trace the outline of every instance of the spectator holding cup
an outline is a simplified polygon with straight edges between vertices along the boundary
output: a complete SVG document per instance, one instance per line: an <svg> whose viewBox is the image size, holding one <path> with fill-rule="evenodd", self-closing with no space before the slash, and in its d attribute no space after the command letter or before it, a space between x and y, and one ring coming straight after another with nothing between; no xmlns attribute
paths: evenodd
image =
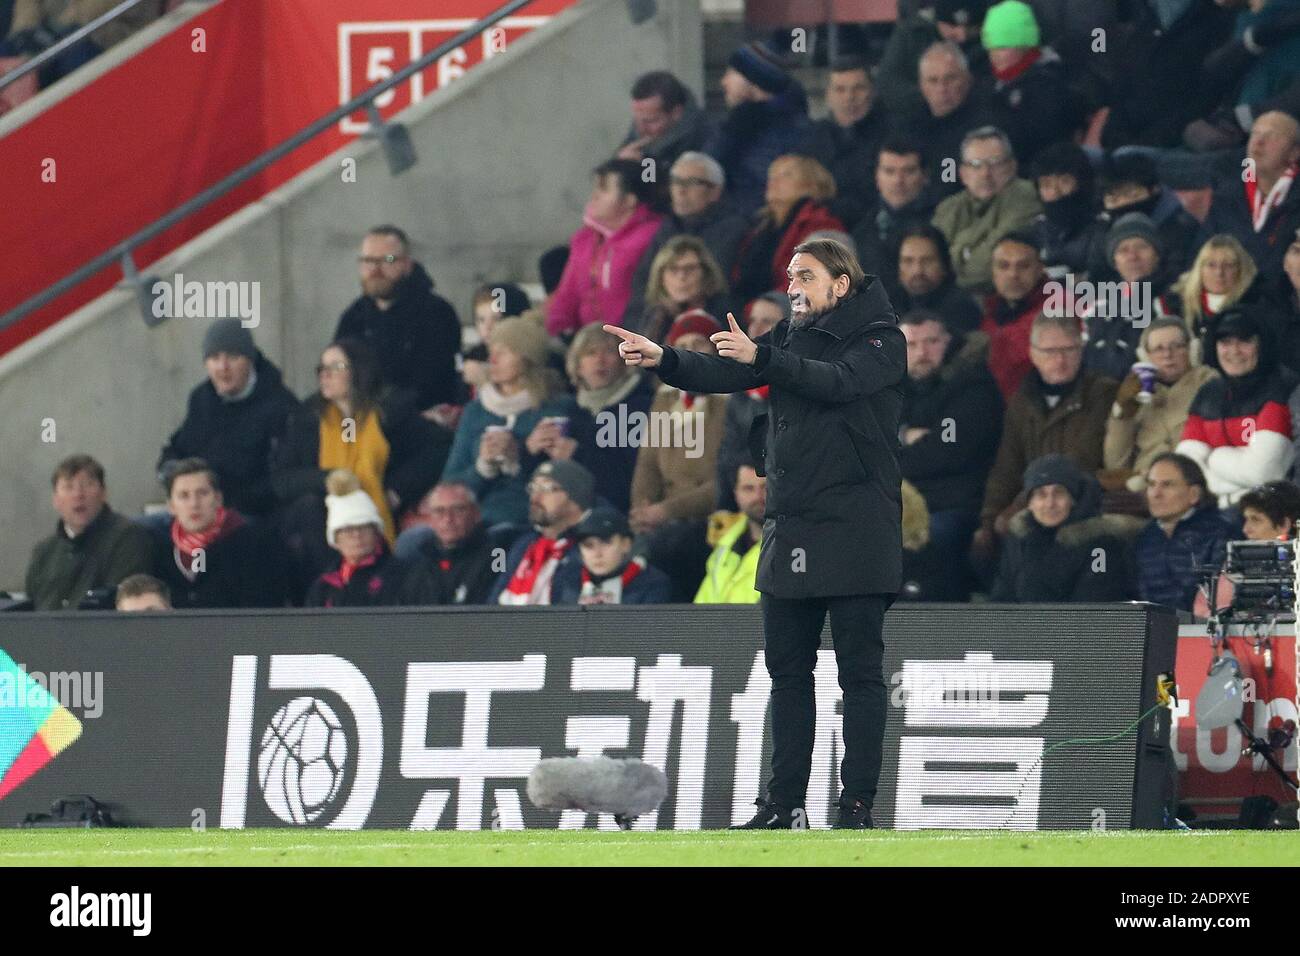
<svg viewBox="0 0 1300 956"><path fill-rule="evenodd" d="M1139 352L1149 360L1136 362L1121 382L1106 428L1103 452L1105 469L1127 473L1126 488L1137 493L1145 489L1146 473L1157 458L1174 450L1180 440L1192 401L1201 386L1219 375L1214 369L1192 362L1191 337L1186 325L1177 317L1155 319L1142 333Z"/></svg>
<svg viewBox="0 0 1300 956"><path fill-rule="evenodd" d="M581 426L591 421L564 390L558 376L548 366L548 339L542 325L528 317L501 319L494 326L489 346L489 377L462 414L442 480L464 483L478 498L485 521L489 527L501 524L525 525L529 516L526 476L544 460L571 459L589 429Z"/></svg>

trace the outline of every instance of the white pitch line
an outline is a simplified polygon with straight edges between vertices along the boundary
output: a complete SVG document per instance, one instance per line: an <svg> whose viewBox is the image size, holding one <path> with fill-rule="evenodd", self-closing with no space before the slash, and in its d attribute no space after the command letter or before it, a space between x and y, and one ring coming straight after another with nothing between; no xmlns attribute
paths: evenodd
<svg viewBox="0 0 1300 956"><path fill-rule="evenodd" d="M633 841L595 840L554 842L547 840L515 840L488 842L443 839L424 842L392 842L357 844L306 843L262 846L235 843L220 846L161 848L87 848L34 851L0 851L0 859L67 857L76 857L91 854L98 856L123 857L150 855L238 852L340 852L400 849L424 851L444 849L512 849L522 847L542 847L561 850L573 847L592 847L632 849L638 845ZM1119 831L1097 832L1087 831L1051 833L1027 831L1021 834L998 833L1007 837L1035 838L1041 841L1080 837L1121 839L1152 835L1153 831ZM670 847L749 847L761 845L755 840L722 838L711 840L649 840L639 845L647 848ZM817 838L815 845L834 843L851 843L861 845L919 842L896 835L828 836ZM949 842L968 842L989 839L986 834L938 834L923 838L928 841ZM1179 835L1211 838L1224 831L1182 831ZM794 844L786 842L783 848Z"/></svg>

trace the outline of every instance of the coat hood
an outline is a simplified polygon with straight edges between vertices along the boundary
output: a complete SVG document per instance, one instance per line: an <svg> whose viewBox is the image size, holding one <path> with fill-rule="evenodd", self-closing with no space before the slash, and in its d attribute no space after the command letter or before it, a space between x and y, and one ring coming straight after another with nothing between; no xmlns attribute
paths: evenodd
<svg viewBox="0 0 1300 956"><path fill-rule="evenodd" d="M1125 541L1133 539L1147 523L1144 519L1128 515L1100 514L1101 488L1095 478L1088 476L1088 486L1065 522L1056 529L1056 542L1070 548L1084 547L1109 536ZM1048 533L1025 507L1010 520L1009 529L1012 535L1023 539L1034 533Z"/></svg>
<svg viewBox="0 0 1300 956"><path fill-rule="evenodd" d="M436 287L434 280L421 263L413 260L411 270L406 277L401 280L396 290L396 302L402 302L430 294Z"/></svg>
<svg viewBox="0 0 1300 956"><path fill-rule="evenodd" d="M1083 478L1083 491L1075 502L1065 522L1056 529L1058 539L1065 530L1071 526L1101 516L1102 489L1096 478L1086 474ZM1009 524L1009 531L1017 537L1023 538L1034 532L1042 533L1049 530L1042 527L1026 507L1014 515Z"/></svg>
<svg viewBox="0 0 1300 956"><path fill-rule="evenodd" d="M257 381L253 391L253 396L259 397L270 391L278 390L283 387L283 378L281 370L264 355L259 349L254 363L254 367L257 377Z"/></svg>

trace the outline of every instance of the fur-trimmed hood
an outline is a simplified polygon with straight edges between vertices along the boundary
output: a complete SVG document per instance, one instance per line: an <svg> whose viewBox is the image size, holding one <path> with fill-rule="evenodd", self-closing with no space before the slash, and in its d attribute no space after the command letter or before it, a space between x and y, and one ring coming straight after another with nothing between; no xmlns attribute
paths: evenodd
<svg viewBox="0 0 1300 956"><path fill-rule="evenodd" d="M1057 543L1065 547L1085 547L1107 537L1128 541L1136 537L1146 522L1141 518L1127 515L1101 514L1075 521L1069 521L1058 528L1056 536ZM1009 524L1010 533L1019 538L1027 537L1033 530L1042 530L1027 508L1014 515Z"/></svg>

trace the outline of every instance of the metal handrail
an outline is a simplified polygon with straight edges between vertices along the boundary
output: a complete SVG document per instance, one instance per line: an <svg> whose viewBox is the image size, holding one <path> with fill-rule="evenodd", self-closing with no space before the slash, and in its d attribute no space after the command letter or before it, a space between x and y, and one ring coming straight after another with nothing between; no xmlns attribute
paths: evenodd
<svg viewBox="0 0 1300 956"><path fill-rule="evenodd" d="M47 62L101 27L138 5L144 0L123 0L122 3L89 22L13 70L0 76L0 90L42 66Z"/></svg>
<svg viewBox="0 0 1300 956"><path fill-rule="evenodd" d="M433 65L441 58L534 0L510 0L506 4L423 56L306 127L199 194L193 197L128 238L119 242L75 271L0 317L0 331L53 301L116 261L121 260L126 278L137 283L137 293L143 289L131 258L134 249L174 226L276 162L342 119L363 108L368 110L375 133L381 133L385 127L374 104L376 98L409 78Z"/></svg>

